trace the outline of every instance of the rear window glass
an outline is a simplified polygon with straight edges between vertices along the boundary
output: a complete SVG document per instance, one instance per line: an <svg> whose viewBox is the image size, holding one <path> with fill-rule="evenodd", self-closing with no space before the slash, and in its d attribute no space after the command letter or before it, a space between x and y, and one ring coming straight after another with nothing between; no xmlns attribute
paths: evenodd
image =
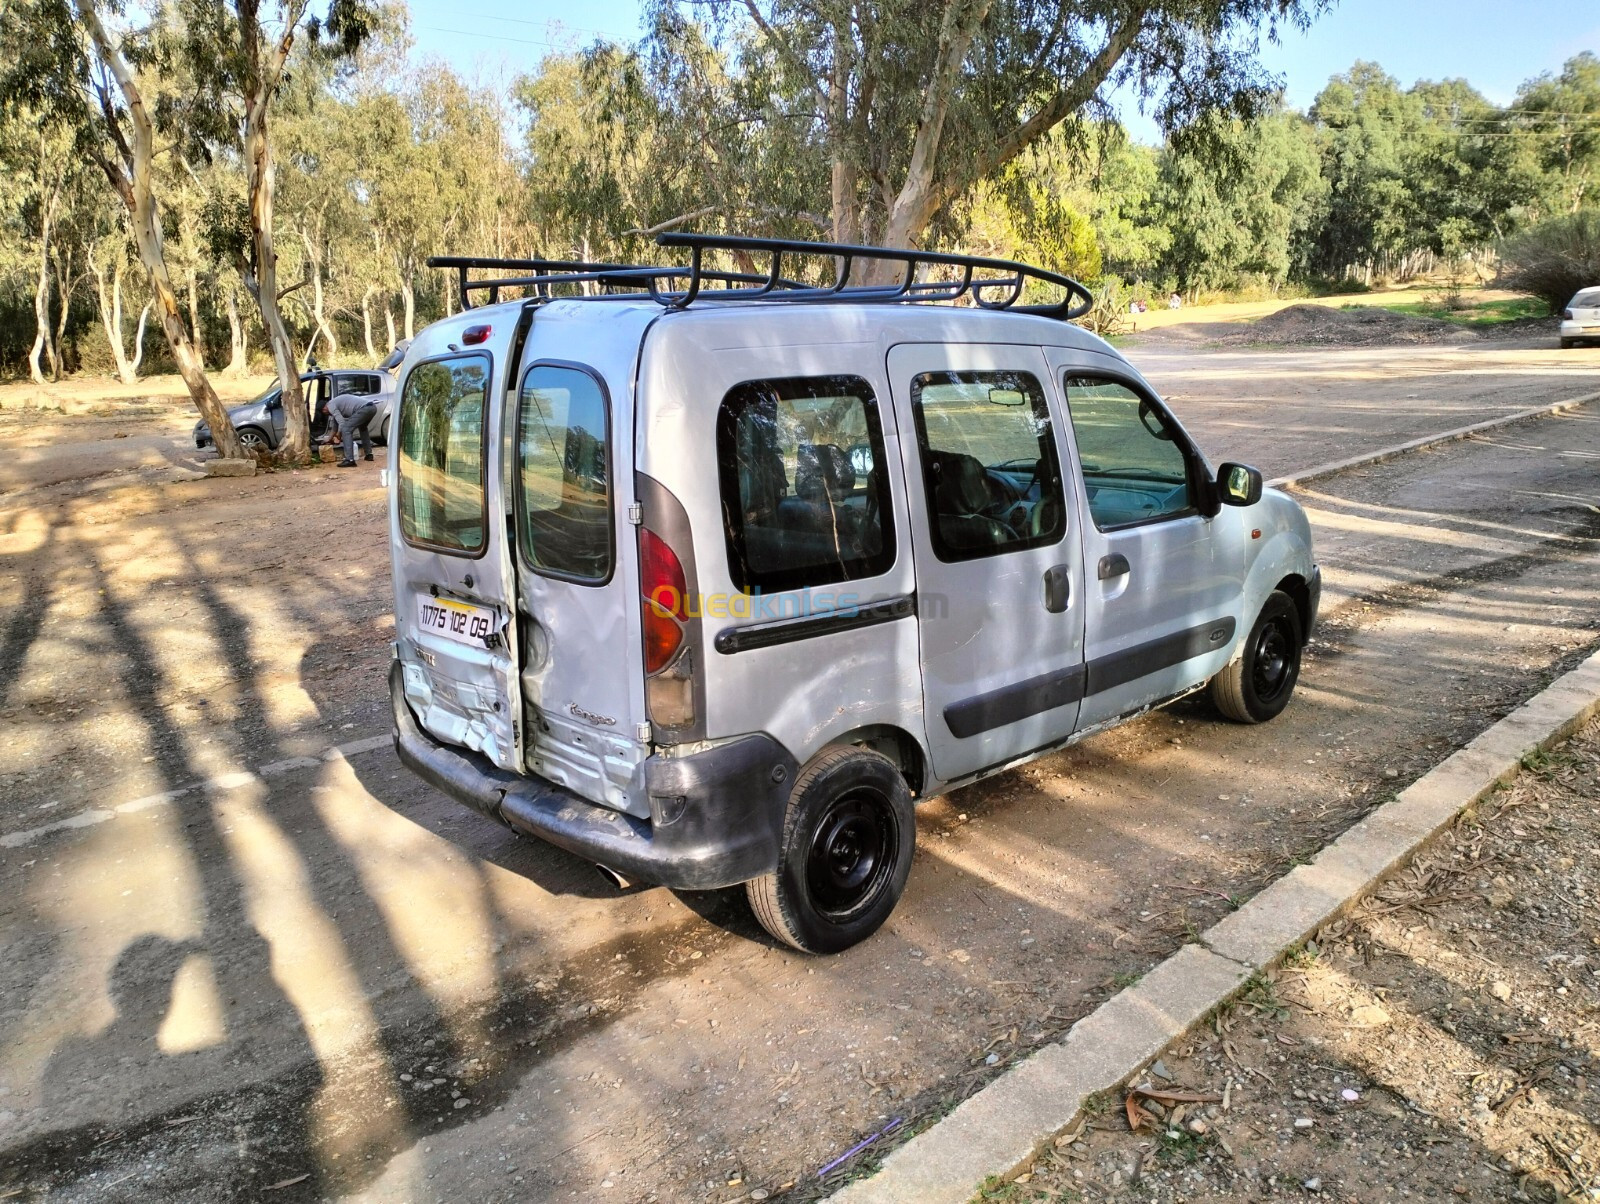
<svg viewBox="0 0 1600 1204"><path fill-rule="evenodd" d="M1600 307L1600 288L1583 290L1576 294L1570 303L1570 307L1581 307L1585 308Z"/></svg>
<svg viewBox="0 0 1600 1204"><path fill-rule="evenodd" d="M486 355L475 354L417 365L407 378L401 405L399 464L399 504L402 533L408 541L471 554L481 553L485 545L484 445L483 418L491 363Z"/></svg>
<svg viewBox="0 0 1600 1204"><path fill-rule="evenodd" d="M609 579L612 562L612 536L607 446L608 410L605 393L597 379L576 368L542 365L529 369L521 390L518 443L522 549L527 562L540 571L584 581L601 582Z"/></svg>
<svg viewBox="0 0 1600 1204"><path fill-rule="evenodd" d="M893 534L880 418L871 385L857 376L831 376L746 382L725 396L718 418L717 438L725 532L732 579L746 593L811 588L883 574L894 562Z"/></svg>

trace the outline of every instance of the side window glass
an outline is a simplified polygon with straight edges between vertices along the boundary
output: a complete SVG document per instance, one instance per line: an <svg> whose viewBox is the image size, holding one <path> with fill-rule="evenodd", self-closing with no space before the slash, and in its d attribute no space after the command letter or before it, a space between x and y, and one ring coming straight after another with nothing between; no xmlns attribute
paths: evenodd
<svg viewBox="0 0 1600 1204"><path fill-rule="evenodd" d="M931 372L914 378L911 392L927 500L928 521L935 553L943 562L967 560L1056 543L1066 530L1061 474L1047 402L1038 380L1028 372Z"/></svg>
<svg viewBox="0 0 1600 1204"><path fill-rule="evenodd" d="M399 504L402 533L408 541L475 555L484 549L486 534L483 419L490 364L488 357L476 354L418 365L407 378L401 403L399 459Z"/></svg>
<svg viewBox="0 0 1600 1204"><path fill-rule="evenodd" d="M893 532L880 417L870 384L855 376L747 381L725 396L717 421L717 444L726 542L733 581L744 592L767 592L823 586L883 574L894 562Z"/></svg>
<svg viewBox="0 0 1600 1204"><path fill-rule="evenodd" d="M1128 386L1100 379L1069 376L1066 381L1067 399L1085 481L1090 515L1101 531L1193 512L1187 457L1165 415Z"/></svg>
<svg viewBox="0 0 1600 1204"><path fill-rule="evenodd" d="M333 398L357 391L353 387L354 379L347 376L338 376L331 378Z"/></svg>
<svg viewBox="0 0 1600 1204"><path fill-rule="evenodd" d="M556 575L596 583L609 579L612 565L612 536L607 447L609 406L598 380L580 369L542 365L529 369L522 386L518 423L518 451L521 543L524 556L534 568Z"/></svg>

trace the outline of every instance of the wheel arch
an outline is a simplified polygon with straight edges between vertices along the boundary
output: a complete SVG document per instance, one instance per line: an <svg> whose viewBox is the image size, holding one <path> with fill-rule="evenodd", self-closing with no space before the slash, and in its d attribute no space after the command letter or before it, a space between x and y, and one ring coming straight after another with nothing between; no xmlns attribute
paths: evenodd
<svg viewBox="0 0 1600 1204"><path fill-rule="evenodd" d="M236 428L236 434L241 436L247 431L253 432L261 437L262 441L269 450L276 450L277 443L274 439L271 431L253 423L247 423Z"/></svg>
<svg viewBox="0 0 1600 1204"><path fill-rule="evenodd" d="M1313 603L1309 584L1306 578L1297 573L1291 573L1278 581L1273 588L1288 595L1293 601L1301 622L1302 642L1308 641L1315 617L1312 611Z"/></svg>
<svg viewBox="0 0 1600 1204"><path fill-rule="evenodd" d="M847 746L863 747L879 753L891 761L900 772L914 798L921 796L927 781L927 756L919 741L908 731L892 724L881 723L862 726L830 738L824 748Z"/></svg>

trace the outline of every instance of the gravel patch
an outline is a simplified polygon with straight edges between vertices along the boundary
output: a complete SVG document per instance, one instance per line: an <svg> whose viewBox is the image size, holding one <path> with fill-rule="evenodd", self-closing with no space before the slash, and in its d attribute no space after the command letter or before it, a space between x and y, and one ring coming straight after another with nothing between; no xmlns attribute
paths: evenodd
<svg viewBox="0 0 1600 1204"><path fill-rule="evenodd" d="M1559 1201L1600 1199L1600 863L1600 813L1600 723L1593 723L1566 744L1528 761L1520 779L1482 805L1278 971L1254 980L1239 1002L1198 1035L1166 1051L1125 1098L1104 1100L1016 1183L991 1187L979 1198L1024 1201L1204 1201L1240 1199Z"/></svg>

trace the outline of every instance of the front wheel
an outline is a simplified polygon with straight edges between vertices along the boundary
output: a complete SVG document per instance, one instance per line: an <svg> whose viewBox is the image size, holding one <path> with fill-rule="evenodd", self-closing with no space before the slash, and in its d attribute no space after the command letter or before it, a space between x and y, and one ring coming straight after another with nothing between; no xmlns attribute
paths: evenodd
<svg viewBox="0 0 1600 1204"><path fill-rule="evenodd" d="M747 896L756 918L772 936L802 951L821 954L840 952L867 938L881 926L897 903L909 875L915 838L914 809L906 783L893 763L876 752L853 747L824 749L798 776L787 804L779 865L774 872L746 883Z"/></svg>
<svg viewBox="0 0 1600 1204"><path fill-rule="evenodd" d="M1300 615L1291 597L1275 590L1267 599L1244 644L1242 655L1230 662L1210 683L1210 698L1224 716L1238 723L1255 724L1274 718L1286 708L1299 676L1304 638Z"/></svg>

